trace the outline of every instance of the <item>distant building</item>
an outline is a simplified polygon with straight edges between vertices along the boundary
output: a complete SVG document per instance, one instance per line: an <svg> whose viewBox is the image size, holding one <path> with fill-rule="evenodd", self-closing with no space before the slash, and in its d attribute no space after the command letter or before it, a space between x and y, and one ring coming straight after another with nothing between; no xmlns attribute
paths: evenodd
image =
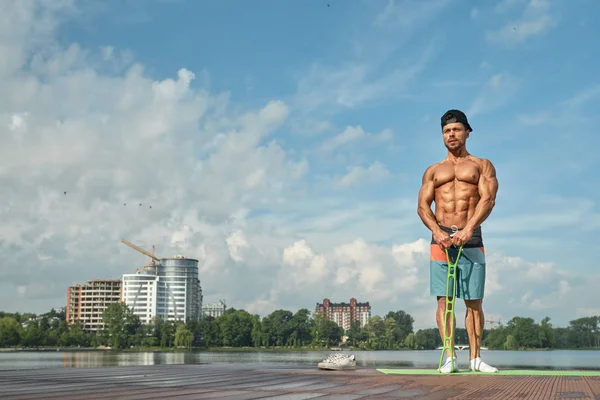
<svg viewBox="0 0 600 400"><path fill-rule="evenodd" d="M349 303L344 302L340 303L331 303L329 299L325 298L322 303L317 303L315 311L317 313L321 312L329 319L335 322L339 326L346 330L350 329L351 325L354 321L359 321L361 327L364 327L368 322L371 317L371 307L368 302L362 303L358 303L355 298L351 298Z"/></svg>
<svg viewBox="0 0 600 400"><path fill-rule="evenodd" d="M149 324L156 315L158 291L158 285L159 277L146 271L143 271L136 274L125 274L122 276L123 286L123 300L128 307L132 310L133 314L138 316L142 324Z"/></svg>
<svg viewBox="0 0 600 400"><path fill-rule="evenodd" d="M158 317L165 321L178 321L185 322L189 320L200 320L202 310L202 291L198 277L198 260L177 256L173 258L162 258L159 263L155 265L153 269L144 269L135 274L126 274L122 275L123 285L123 300L127 305L140 319L142 323L148 324L154 317Z"/></svg>
<svg viewBox="0 0 600 400"><path fill-rule="evenodd" d="M221 316L225 313L226 309L226 306L225 301L221 300L217 303L207 304L202 306L202 312L204 317L209 316L216 318Z"/></svg>
<svg viewBox="0 0 600 400"><path fill-rule="evenodd" d="M104 325L102 317L103 312L110 304L119 302L121 298L121 280L91 280L85 285L75 285L68 287L66 313L66 321L69 326L79 321L85 331L92 332L96 332L104 329Z"/></svg>

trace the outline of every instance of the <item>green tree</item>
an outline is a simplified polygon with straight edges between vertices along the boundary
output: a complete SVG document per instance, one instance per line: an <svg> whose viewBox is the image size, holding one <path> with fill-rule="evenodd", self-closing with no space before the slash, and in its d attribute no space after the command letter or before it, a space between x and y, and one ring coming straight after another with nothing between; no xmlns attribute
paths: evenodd
<svg viewBox="0 0 600 400"><path fill-rule="evenodd" d="M158 329L159 341L161 347L169 347L167 348L173 347L175 336L176 327L176 323L171 320L167 321L157 320Z"/></svg>
<svg viewBox="0 0 600 400"><path fill-rule="evenodd" d="M290 311L284 310L276 310L263 319L263 333L267 335L268 345L282 346L287 345L292 329L291 321L294 315Z"/></svg>
<svg viewBox="0 0 600 400"><path fill-rule="evenodd" d="M103 321L106 327L106 328L112 348L123 348L129 345L130 337L136 333L140 326L140 320L124 302L111 303L103 312Z"/></svg>
<svg viewBox="0 0 600 400"><path fill-rule="evenodd" d="M387 349L393 349L397 347L398 333L398 325L395 319L389 317L384 320L385 332L384 339L383 343Z"/></svg>
<svg viewBox="0 0 600 400"><path fill-rule="evenodd" d="M22 327L16 318L12 317L4 317L0 319L0 347L10 347L17 346L21 341Z"/></svg>
<svg viewBox="0 0 600 400"><path fill-rule="evenodd" d="M518 347L529 348L540 348L540 327L536 324L532 318L514 317L507 323L507 327L516 342Z"/></svg>
<svg viewBox="0 0 600 400"><path fill-rule="evenodd" d="M302 308L295 313L289 321L287 331L289 335L287 342L288 345L297 346L303 346L311 342L312 338L310 333L311 323L310 311L306 308Z"/></svg>
<svg viewBox="0 0 600 400"><path fill-rule="evenodd" d="M519 346L518 342L517 341L513 335L508 335L505 342L503 347L504 347L505 350L517 350Z"/></svg>
<svg viewBox="0 0 600 400"><path fill-rule="evenodd" d="M599 325L600 317L596 316L584 317L570 321L571 334L569 339L573 347L585 347L600 346Z"/></svg>
<svg viewBox="0 0 600 400"><path fill-rule="evenodd" d="M320 346L329 347L332 343L337 344L340 340L344 330L334 322L330 320L320 312L314 315L312 328L313 344Z"/></svg>
<svg viewBox="0 0 600 400"><path fill-rule="evenodd" d="M346 331L346 335L348 336L348 342L349 340L351 346L356 346L360 341L364 340L365 335L363 330L360 324L360 321L355 321L353 322L352 322L350 327L351 328Z"/></svg>
<svg viewBox="0 0 600 400"><path fill-rule="evenodd" d="M553 329L553 334L555 339L554 348L565 349L574 347L570 341L571 329L567 327L557 327Z"/></svg>
<svg viewBox="0 0 600 400"><path fill-rule="evenodd" d="M483 345L493 350L500 350L504 349L505 343L509 334L509 328L501 326L495 329L491 330L487 336L482 342Z"/></svg>
<svg viewBox="0 0 600 400"><path fill-rule="evenodd" d="M259 315L253 315L252 319L253 327L251 333L252 343L254 347L260 347L262 344L263 333L262 330L262 324L261 324Z"/></svg>
<svg viewBox="0 0 600 400"><path fill-rule="evenodd" d="M44 339L44 333L40 327L40 322L35 320L29 322L22 332L21 339L21 344L26 347L38 347L43 343Z"/></svg>
<svg viewBox="0 0 600 400"><path fill-rule="evenodd" d="M75 346L86 347L90 345L91 339L89 334L84 331L80 323L77 323L70 326L69 330L62 333L59 341L61 342L60 344L64 346Z"/></svg>
<svg viewBox="0 0 600 400"><path fill-rule="evenodd" d="M194 320L190 319L186 322L186 326L189 331L192 332L193 336L192 344L195 345L199 345L202 343L201 338L202 338L201 333L201 324L200 320Z"/></svg>
<svg viewBox="0 0 600 400"><path fill-rule="evenodd" d="M370 319L366 326L366 330L368 334L367 344L367 348L372 349L381 349L385 348L385 339L386 329L384 321L378 314Z"/></svg>
<svg viewBox="0 0 600 400"><path fill-rule="evenodd" d="M192 343L194 336L192 332L187 328L185 324L179 323L176 328L175 335L175 347L187 347L191 349Z"/></svg>
<svg viewBox="0 0 600 400"><path fill-rule="evenodd" d="M218 319L221 336L224 346L231 346L235 347L250 346L252 345L253 316L246 311L242 310L238 310L225 314Z"/></svg>
<svg viewBox="0 0 600 400"><path fill-rule="evenodd" d="M556 339L555 337L555 333L551 323L550 322L550 317L546 317L540 322L539 336L539 340L541 348L554 348Z"/></svg>
<svg viewBox="0 0 600 400"><path fill-rule="evenodd" d="M220 333L219 324L213 316L207 316L202 319L200 323L203 344L207 347L213 347L222 345L222 342Z"/></svg>
<svg viewBox="0 0 600 400"><path fill-rule="evenodd" d="M437 347L436 338L439 338L439 330L435 328L429 329L422 329L418 330L415 334L415 344L417 349L426 350L432 350ZM440 341L441 344L441 338Z"/></svg>
<svg viewBox="0 0 600 400"><path fill-rule="evenodd" d="M411 332L411 333L408 334L404 341L404 344L406 348L411 349L415 349L416 347L416 339L415 334Z"/></svg>
<svg viewBox="0 0 600 400"><path fill-rule="evenodd" d="M408 313L403 310L399 310L397 311L391 311L387 313L384 319L392 318L396 323L393 336L395 341L399 343L403 343L405 339L409 334L414 332L413 330L414 318Z"/></svg>

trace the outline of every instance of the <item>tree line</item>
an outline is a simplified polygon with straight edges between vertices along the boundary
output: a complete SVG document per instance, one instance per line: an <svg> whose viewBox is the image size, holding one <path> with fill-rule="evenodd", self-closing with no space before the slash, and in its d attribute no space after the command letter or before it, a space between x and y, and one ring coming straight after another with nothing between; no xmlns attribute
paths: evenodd
<svg viewBox="0 0 600 400"><path fill-rule="evenodd" d="M31 348L48 347L91 347L106 346L117 349L130 348L193 348L243 347L266 348L278 347L297 348L325 348L342 345L364 350L433 349L443 345L437 328L420 329L415 332L413 328L414 318L403 310L389 312L383 317L376 315L362 328L357 321L346 331L319 313L313 314L305 308L293 313L287 310L277 310L262 318L244 310L228 309L220 318L206 317L198 321L178 322L155 319L149 324L142 324L125 303L113 303L105 310L102 317L105 327L102 331L93 333L86 332L79 323L67 326L65 313L54 310L42 315L11 313L0 312L0 348L21 347ZM514 317L504 326L484 330L482 344L490 349L507 350L536 349L579 349L600 347L600 316L573 319L567 327L553 327L548 316L537 324L532 318ZM456 328L455 343L468 344L466 328ZM342 336L347 340L341 344Z"/></svg>

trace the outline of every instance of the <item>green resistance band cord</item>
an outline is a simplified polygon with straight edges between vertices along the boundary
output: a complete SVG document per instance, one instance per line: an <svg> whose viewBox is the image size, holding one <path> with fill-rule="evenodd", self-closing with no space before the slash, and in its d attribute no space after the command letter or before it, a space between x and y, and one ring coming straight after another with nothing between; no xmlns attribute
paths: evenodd
<svg viewBox="0 0 600 400"><path fill-rule="evenodd" d="M456 297L457 282L456 281L456 270L462 251L463 246L460 246L455 263L451 263L447 248L445 251L448 265L448 270L446 290L446 304L444 316L443 331L443 336L444 336L442 353L440 359L438 370L442 368L445 358L446 349L450 351L452 370L454 370L453 346L454 326L453 322L454 320L454 312L455 310L454 305ZM450 315L450 319L451 325L450 334L448 335L446 330L446 326L448 319L448 315ZM452 279L452 301L449 295L450 283Z"/></svg>

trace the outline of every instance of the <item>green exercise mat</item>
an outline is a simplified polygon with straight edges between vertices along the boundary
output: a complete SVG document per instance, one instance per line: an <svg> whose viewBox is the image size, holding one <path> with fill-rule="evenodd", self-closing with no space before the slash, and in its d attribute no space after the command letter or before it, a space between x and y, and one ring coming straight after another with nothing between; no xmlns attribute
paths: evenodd
<svg viewBox="0 0 600 400"><path fill-rule="evenodd" d="M386 374L411 375L469 375L492 376L600 376L600 370L533 370L521 369L499 370L499 372L493 373L476 372L468 370L462 370L449 374L443 374L435 369L377 369L377 371Z"/></svg>

